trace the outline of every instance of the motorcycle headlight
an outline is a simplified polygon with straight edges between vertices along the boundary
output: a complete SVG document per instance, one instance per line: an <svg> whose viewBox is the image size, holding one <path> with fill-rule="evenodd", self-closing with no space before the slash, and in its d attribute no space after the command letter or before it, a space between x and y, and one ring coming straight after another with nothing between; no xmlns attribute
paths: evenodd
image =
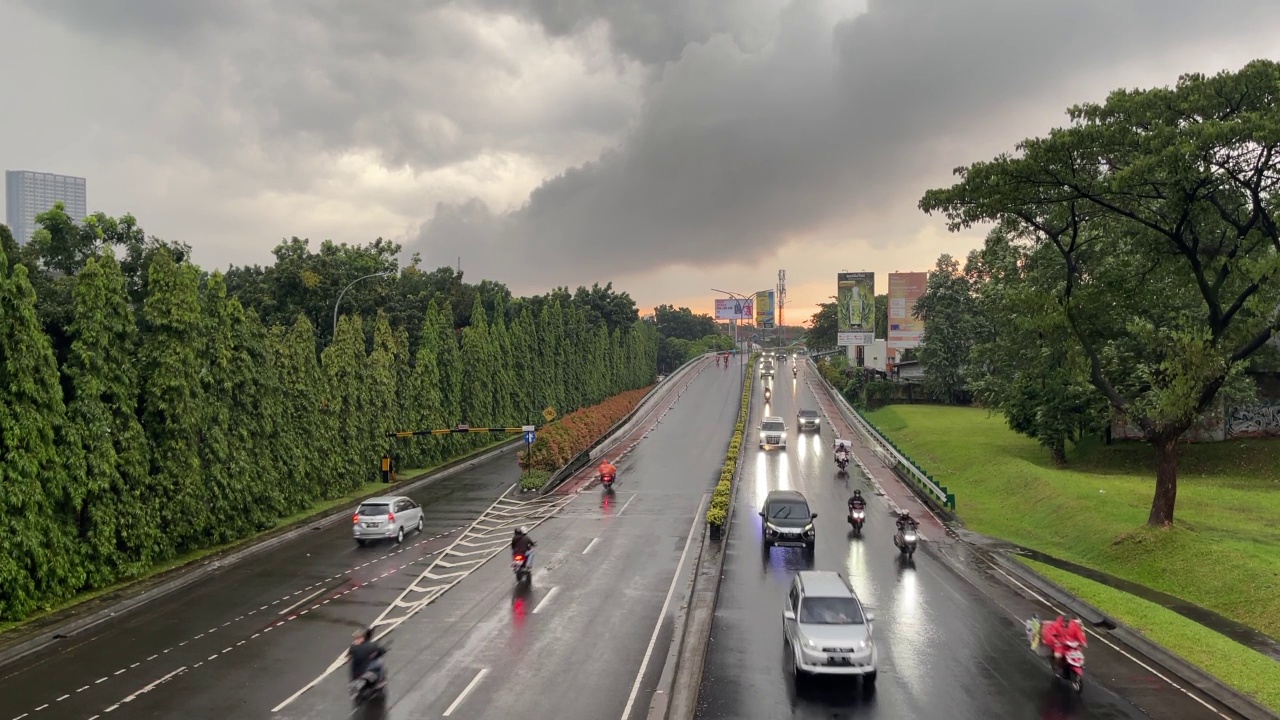
<svg viewBox="0 0 1280 720"><path fill-rule="evenodd" d="M905 542L916 542L917 538L916 533L909 533L904 536Z"/></svg>

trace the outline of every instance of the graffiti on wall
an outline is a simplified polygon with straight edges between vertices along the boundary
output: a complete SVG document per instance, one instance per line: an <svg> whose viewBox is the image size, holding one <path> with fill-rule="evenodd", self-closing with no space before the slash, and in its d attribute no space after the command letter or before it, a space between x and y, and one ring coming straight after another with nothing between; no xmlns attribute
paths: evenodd
<svg viewBox="0 0 1280 720"><path fill-rule="evenodd" d="M1280 398L1246 405L1232 409L1227 425L1227 437L1234 438L1280 437Z"/></svg>

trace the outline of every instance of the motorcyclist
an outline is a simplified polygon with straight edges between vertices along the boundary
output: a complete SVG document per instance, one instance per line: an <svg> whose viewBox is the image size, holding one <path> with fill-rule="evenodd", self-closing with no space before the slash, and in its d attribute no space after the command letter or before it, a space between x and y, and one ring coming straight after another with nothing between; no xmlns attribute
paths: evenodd
<svg viewBox="0 0 1280 720"><path fill-rule="evenodd" d="M865 502L860 489L855 489L853 496L849 498L848 503L850 511L859 510L865 510Z"/></svg>
<svg viewBox="0 0 1280 720"><path fill-rule="evenodd" d="M848 446L839 440L837 440L835 446L835 458L837 462L847 464L849 460L849 450Z"/></svg>
<svg viewBox="0 0 1280 720"><path fill-rule="evenodd" d="M528 536L526 527L520 527L514 530L512 543L511 547L513 556L522 555L527 558L535 545L534 541Z"/></svg>
<svg viewBox="0 0 1280 720"><path fill-rule="evenodd" d="M599 473L602 478L609 477L616 478L617 469L606 457L599 466Z"/></svg>
<svg viewBox="0 0 1280 720"><path fill-rule="evenodd" d="M1062 631L1061 637L1064 643L1069 642L1073 642L1077 643L1082 647L1087 647L1087 637L1079 620L1073 617L1067 623L1065 627Z"/></svg>
<svg viewBox="0 0 1280 720"><path fill-rule="evenodd" d="M1060 666L1063 656L1064 637L1068 626L1063 616L1059 615L1056 619L1041 623L1041 635L1042 643L1052 651L1052 662L1055 669Z"/></svg>
<svg viewBox="0 0 1280 720"><path fill-rule="evenodd" d="M370 627L356 632L348 652L350 662L351 678L354 681L369 670L375 671L379 683L385 678L385 673L381 659L386 653L385 649L374 640L374 630Z"/></svg>
<svg viewBox="0 0 1280 720"><path fill-rule="evenodd" d="M918 524L908 510L901 513L896 521L898 532L904 534L909 531L917 528Z"/></svg>

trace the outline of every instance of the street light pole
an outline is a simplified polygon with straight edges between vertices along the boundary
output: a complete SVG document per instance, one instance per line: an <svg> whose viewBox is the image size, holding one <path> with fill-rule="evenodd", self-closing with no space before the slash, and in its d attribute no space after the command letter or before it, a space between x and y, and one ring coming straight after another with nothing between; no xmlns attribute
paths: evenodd
<svg viewBox="0 0 1280 720"><path fill-rule="evenodd" d="M369 278L393 275L395 271L383 271L358 278L347 285L339 294L335 302L333 313L333 333L331 340L336 339L337 328L338 324L338 310L342 298L349 289L356 284L361 281Z"/></svg>

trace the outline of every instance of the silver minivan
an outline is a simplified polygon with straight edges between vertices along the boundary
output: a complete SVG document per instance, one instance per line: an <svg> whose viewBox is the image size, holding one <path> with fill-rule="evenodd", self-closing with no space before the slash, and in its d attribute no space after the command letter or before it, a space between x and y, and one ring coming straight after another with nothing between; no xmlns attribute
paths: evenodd
<svg viewBox="0 0 1280 720"><path fill-rule="evenodd" d="M841 574L831 571L800 571L794 578L783 614L784 634L791 651L796 682L812 674L860 675L866 689L872 688L877 676L878 655L872 633L873 615L865 610L856 594Z"/></svg>
<svg viewBox="0 0 1280 720"><path fill-rule="evenodd" d="M424 525L423 510L416 502L405 496L382 496L368 499L362 502L353 517L353 536L359 546L372 542L388 539L394 539L396 543L401 543L408 532L422 532Z"/></svg>

